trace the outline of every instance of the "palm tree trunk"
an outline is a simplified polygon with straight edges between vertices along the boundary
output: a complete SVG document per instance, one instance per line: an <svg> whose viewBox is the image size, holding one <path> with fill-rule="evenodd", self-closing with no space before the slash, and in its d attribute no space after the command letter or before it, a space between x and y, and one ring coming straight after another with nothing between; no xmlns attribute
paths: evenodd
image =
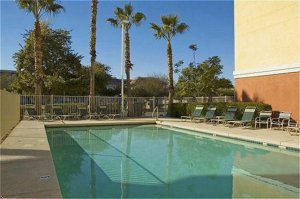
<svg viewBox="0 0 300 199"><path fill-rule="evenodd" d="M96 59L96 22L97 10L97 6L98 0L92 0L92 5L91 7L92 11L91 22L91 26L90 45L90 52L91 58L90 77L90 95L93 96L95 95L95 77L94 70Z"/></svg>
<svg viewBox="0 0 300 199"><path fill-rule="evenodd" d="M37 20L35 21L35 25L34 38L35 36L34 43L35 62L35 95L41 95L41 91L42 75L42 60L41 41L41 29L39 20Z"/></svg>
<svg viewBox="0 0 300 199"><path fill-rule="evenodd" d="M130 59L130 41L129 32L127 28L126 27L125 38L125 66L126 80L127 78L126 84L127 90L126 88L127 92L127 96L130 97L131 95L130 75L130 71L132 66Z"/></svg>
<svg viewBox="0 0 300 199"><path fill-rule="evenodd" d="M173 68L172 51L171 42L169 39L168 44L167 50L168 62L168 81L169 97L169 108L171 104L173 104L174 89L173 82Z"/></svg>
<svg viewBox="0 0 300 199"><path fill-rule="evenodd" d="M42 79L42 60L41 39L41 30L40 23L38 19L35 20L34 39L34 47L35 65L35 93L36 97L35 104L36 110L38 114L41 114L41 100L40 98L42 93L41 89Z"/></svg>

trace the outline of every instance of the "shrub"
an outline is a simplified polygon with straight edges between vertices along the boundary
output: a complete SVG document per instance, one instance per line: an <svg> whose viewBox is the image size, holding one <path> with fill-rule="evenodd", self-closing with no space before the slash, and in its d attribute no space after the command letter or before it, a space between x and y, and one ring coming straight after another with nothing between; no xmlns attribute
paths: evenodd
<svg viewBox="0 0 300 199"><path fill-rule="evenodd" d="M242 117L244 111L247 106L252 106L256 107L256 110L255 117L258 116L259 112L265 110L272 110L272 109L271 105L262 103L254 102L222 102L206 103L200 104L202 103L193 102L195 103L183 104L173 104L171 108L171 117L179 117L183 115L191 115L197 105L204 105L203 116L209 106L214 106L218 109L216 109L216 114L214 115L224 115L227 109L227 107L232 106L237 106L238 108L237 112L236 113L236 119L240 120Z"/></svg>

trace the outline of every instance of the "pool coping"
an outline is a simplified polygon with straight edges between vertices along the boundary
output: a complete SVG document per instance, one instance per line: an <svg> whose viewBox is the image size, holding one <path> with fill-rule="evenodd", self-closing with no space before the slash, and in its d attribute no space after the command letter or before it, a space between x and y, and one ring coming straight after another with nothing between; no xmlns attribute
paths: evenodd
<svg viewBox="0 0 300 199"><path fill-rule="evenodd" d="M247 133L254 131L252 130L243 130L240 128L232 128L216 126L200 123L182 122L176 119L165 119L157 121L154 119L149 119L139 118L141 119L115 120L93 121L92 120L56 122L21 121L13 130L9 136L5 139L1 145L1 154L6 150L13 150L24 151L23 157L19 154L10 153L6 156L1 156L1 161L2 197L22 197L43 198L45 197L62 198L62 196L53 161L46 133L46 128L61 127L95 126L124 125L153 124L195 132L200 136L203 135L215 136L232 140L239 140L243 142L254 143L258 146L272 147L287 151L295 151L300 152L300 147L298 143L297 147L284 136L285 139L277 141L263 138L257 135L247 136ZM29 159L26 161L22 161L26 156L26 149L35 150L40 150L44 153L36 158ZM41 180L41 174L50 174L50 178L46 180ZM26 167L33 168L28 165L35 167L39 166L36 171L32 169L31 170L21 169ZM30 183L19 183L24 181L24 179L30 179ZM277 134L279 133L273 130L273 134ZM266 131L268 130L262 130L257 133ZM13 169L20 168L16 171ZM36 187L32 185L37 184ZM43 160L41 165L41 159Z"/></svg>

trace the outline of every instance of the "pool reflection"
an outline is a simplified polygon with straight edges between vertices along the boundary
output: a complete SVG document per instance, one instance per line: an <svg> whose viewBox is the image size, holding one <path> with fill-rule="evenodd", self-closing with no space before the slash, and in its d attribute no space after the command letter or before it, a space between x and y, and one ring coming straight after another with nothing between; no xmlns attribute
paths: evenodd
<svg viewBox="0 0 300 199"><path fill-rule="evenodd" d="M143 198L147 197L156 198L196 198L203 197L207 198L264 197L280 198L297 197L299 193L299 155L291 155L255 148L248 148L243 145L235 144L203 137L197 137L176 132L154 126L122 126L120 127L98 127L55 129L47 129L48 137L62 193L64 198L82 197L101 198Z"/></svg>

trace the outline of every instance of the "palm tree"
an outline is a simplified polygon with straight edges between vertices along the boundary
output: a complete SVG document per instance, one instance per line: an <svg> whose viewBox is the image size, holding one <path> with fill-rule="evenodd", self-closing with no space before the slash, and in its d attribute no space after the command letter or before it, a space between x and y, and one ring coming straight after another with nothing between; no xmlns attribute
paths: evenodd
<svg viewBox="0 0 300 199"><path fill-rule="evenodd" d="M41 32L40 19L43 14L53 14L53 15L57 14L62 10L64 10L64 8L54 0L17 0L17 5L18 3L19 8L24 10L28 13L32 13L34 17L35 21L34 26L34 46L35 68L35 95L41 95L42 93L42 60L42 49Z"/></svg>
<svg viewBox="0 0 300 199"><path fill-rule="evenodd" d="M90 52L91 58L90 77L90 95L93 96L95 95L95 74L94 70L96 59L96 26L97 8L98 0L92 0L91 10L92 10L91 20L91 24L90 41Z"/></svg>
<svg viewBox="0 0 300 199"><path fill-rule="evenodd" d="M121 28L123 23L125 23L124 24L125 32L125 70L127 82L126 80L127 94L127 96L131 96L130 75L130 71L132 68L133 64L131 63L130 56L130 40L129 31L133 24L134 25L139 26L141 23L141 21L146 19L145 15L143 13L139 12L135 13L133 12L133 8L131 4L125 4L124 9L117 7L114 12L115 16L114 18L108 18L107 21L108 22L113 26L119 28ZM125 21L128 23L123 22Z"/></svg>
<svg viewBox="0 0 300 199"><path fill-rule="evenodd" d="M195 66L195 53L198 49L197 44L192 44L188 47L193 51L193 57L194 61L193 62Z"/></svg>
<svg viewBox="0 0 300 199"><path fill-rule="evenodd" d="M157 39L161 39L162 38L166 40L168 44L167 49L168 69L168 79L169 99L169 104L170 106L173 102L174 91L173 78L173 66L172 49L171 42L172 38L176 36L178 33L181 34L185 32L188 28L188 25L184 23L179 23L179 19L177 15L170 15L166 16L161 16L162 25L160 26L154 23L149 23L151 24L151 28L155 31L154 35Z"/></svg>

